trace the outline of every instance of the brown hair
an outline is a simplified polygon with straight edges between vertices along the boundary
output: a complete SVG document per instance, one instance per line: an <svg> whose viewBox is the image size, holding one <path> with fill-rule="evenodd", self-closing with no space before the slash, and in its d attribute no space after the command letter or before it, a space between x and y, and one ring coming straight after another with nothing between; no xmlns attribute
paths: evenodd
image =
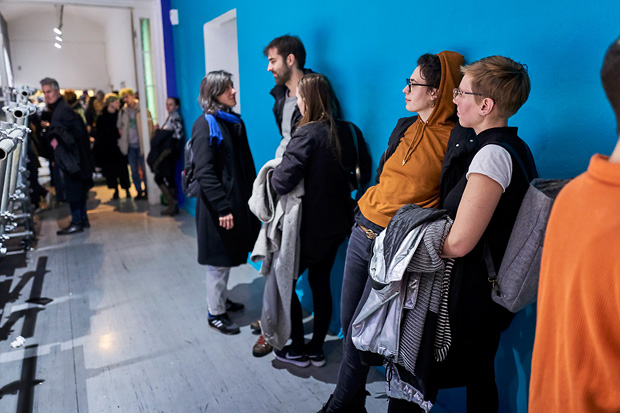
<svg viewBox="0 0 620 413"><path fill-rule="evenodd" d="M463 75L469 75L472 80L472 86L473 92L482 94L483 97L475 96L477 102L486 97L491 98L494 102L498 112L499 116L506 119L514 115L527 100L530 92L530 80L528 75L526 66L507 57L495 55L484 58L465 66L460 67Z"/></svg>
<svg viewBox="0 0 620 413"><path fill-rule="evenodd" d="M76 102L77 100L77 96L74 90L72 89L66 89L64 92L64 97L66 101L70 104L72 104Z"/></svg>
<svg viewBox="0 0 620 413"><path fill-rule="evenodd" d="M337 130L336 117L338 112L335 94L329 80L324 75L316 73L312 73L303 76L300 80L297 86L297 94L298 99L303 99L305 104L305 112L299 124L299 126L314 122L328 122L330 129L330 133L328 139L331 146L334 150L340 163L341 160L341 150L338 138Z"/></svg>
<svg viewBox="0 0 620 413"><path fill-rule="evenodd" d="M601 79L603 88L614 112L616 117L617 127L617 132L620 136L620 53L620 38L619 38L611 44L606 53L601 70Z"/></svg>

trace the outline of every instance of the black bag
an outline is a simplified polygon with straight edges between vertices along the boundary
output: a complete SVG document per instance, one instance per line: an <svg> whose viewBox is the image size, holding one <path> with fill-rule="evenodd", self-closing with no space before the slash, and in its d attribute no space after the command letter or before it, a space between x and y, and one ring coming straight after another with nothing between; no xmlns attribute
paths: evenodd
<svg viewBox="0 0 620 413"><path fill-rule="evenodd" d="M182 189L184 193L187 197L197 197L199 192L199 184L196 180L194 175L195 169L193 153L192 148L193 143L193 139L191 139L186 142L184 150L184 168L182 172Z"/></svg>
<svg viewBox="0 0 620 413"><path fill-rule="evenodd" d="M160 168L161 163L169 156L172 154L173 148L172 137L175 131L163 129L158 129L154 131L151 141L151 148L146 160L153 173L157 174L161 173Z"/></svg>

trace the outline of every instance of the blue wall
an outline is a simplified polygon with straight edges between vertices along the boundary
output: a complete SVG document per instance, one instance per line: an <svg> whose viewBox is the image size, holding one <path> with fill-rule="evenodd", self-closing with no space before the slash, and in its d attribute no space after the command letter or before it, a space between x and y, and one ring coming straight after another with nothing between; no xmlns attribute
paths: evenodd
<svg viewBox="0 0 620 413"><path fill-rule="evenodd" d="M180 25L173 27L178 93L184 103L183 112L188 129L201 111L195 103L200 81L204 75L203 24L236 7L237 14L241 90L243 113L256 163L258 167L271 158L280 139L271 110L274 101L268 93L273 86L273 76L266 71L267 62L262 53L264 47L272 38L287 33L299 35L304 42L308 55L306 66L329 76L343 105L345 117L359 125L364 133L376 163L398 118L407 116L402 91L404 78L412 73L418 56L427 52L436 53L442 50L454 50L464 54L467 63L492 54L503 54L528 65L532 83L530 99L509 123L520 128L520 135L531 147L542 177L570 177L585 171L591 154L598 152L609 154L617 140L613 116L600 85L599 70L606 47L620 34L618 23L620 4L617 0L601 0L587 5L573 0L540 2L529 0L518 2L496 1L485 7L483 3L472 0L423 2L393 0L389 2L363 1L316 1L268 5L264 2L233 0L206 1L171 0L171 7L179 10ZM497 358L497 370L502 412L525 412L534 329L535 309L531 306L518 315L509 330L505 332ZM463 391L457 390L441 392L437 411L462 411ZM342 254L334 271L335 285L341 280ZM194 205L190 202L186 207L191 211Z"/></svg>

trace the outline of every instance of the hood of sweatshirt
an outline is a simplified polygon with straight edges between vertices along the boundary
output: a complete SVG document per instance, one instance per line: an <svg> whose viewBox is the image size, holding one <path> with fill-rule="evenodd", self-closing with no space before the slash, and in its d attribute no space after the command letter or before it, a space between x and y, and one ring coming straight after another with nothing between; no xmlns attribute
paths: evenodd
<svg viewBox="0 0 620 413"><path fill-rule="evenodd" d="M454 125L455 121L455 106L453 102L453 89L459 86L462 76L460 68L464 61L464 57L459 53L451 51L443 51L438 54L441 64L441 78L435 106L427 121L428 126L451 124L449 125Z"/></svg>

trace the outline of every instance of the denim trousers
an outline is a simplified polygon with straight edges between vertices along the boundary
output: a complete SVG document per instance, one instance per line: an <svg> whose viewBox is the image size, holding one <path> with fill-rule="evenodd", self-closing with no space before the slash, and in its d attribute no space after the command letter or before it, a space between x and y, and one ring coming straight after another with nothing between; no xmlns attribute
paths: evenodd
<svg viewBox="0 0 620 413"><path fill-rule="evenodd" d="M353 345L351 338L351 328L352 320L363 294L368 277L368 266L372 251L373 243L358 226L354 225L351 234L346 255L341 300L341 323L344 333L342 357L339 369L337 383L330 405L333 409L345 409L364 391L367 377L369 370L369 366L360 364L360 351Z"/></svg>
<svg viewBox="0 0 620 413"><path fill-rule="evenodd" d="M144 156L140 154L140 147L131 147L131 145L128 149L128 162L130 166L131 170L132 179L136 190L139 194L147 190L146 185L146 181L143 181L140 175L139 169L140 167L145 175L146 171Z"/></svg>

